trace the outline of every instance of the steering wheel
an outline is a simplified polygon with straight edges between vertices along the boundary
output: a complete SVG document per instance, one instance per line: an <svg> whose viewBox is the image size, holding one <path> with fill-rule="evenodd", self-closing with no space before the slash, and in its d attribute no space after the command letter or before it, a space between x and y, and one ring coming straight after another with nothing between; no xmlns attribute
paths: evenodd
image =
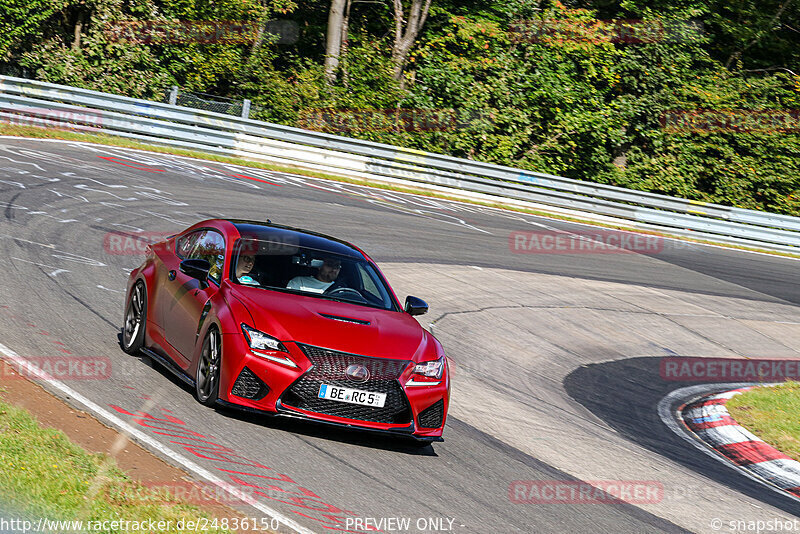
<svg viewBox="0 0 800 534"><path fill-rule="evenodd" d="M338 287L331 290L327 290L323 293L330 296L336 296L350 300L350 297L355 297L359 302L368 303L368 302L363 296L360 292L352 288L344 287Z"/></svg>

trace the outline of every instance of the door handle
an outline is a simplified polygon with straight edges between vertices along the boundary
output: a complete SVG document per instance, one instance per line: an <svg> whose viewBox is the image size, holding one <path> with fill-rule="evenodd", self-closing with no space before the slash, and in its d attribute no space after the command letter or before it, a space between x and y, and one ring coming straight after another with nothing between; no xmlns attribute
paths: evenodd
<svg viewBox="0 0 800 534"><path fill-rule="evenodd" d="M168 279L171 281L175 280L176 276L176 271L174 270L170 270L168 273Z"/></svg>

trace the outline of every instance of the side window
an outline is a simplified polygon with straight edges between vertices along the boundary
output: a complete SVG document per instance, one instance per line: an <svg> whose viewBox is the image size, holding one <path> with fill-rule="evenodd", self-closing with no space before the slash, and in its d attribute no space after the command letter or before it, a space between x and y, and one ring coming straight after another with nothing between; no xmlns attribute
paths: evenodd
<svg viewBox="0 0 800 534"><path fill-rule="evenodd" d="M367 264L358 264L357 266L363 287L365 293L375 299L376 303L380 302L385 308L392 308L392 301L390 296L384 287L373 268Z"/></svg>
<svg viewBox="0 0 800 534"><path fill-rule="evenodd" d="M176 245L176 253L180 259L187 259L196 246L198 240L205 231L196 231L179 238Z"/></svg>
<svg viewBox="0 0 800 534"><path fill-rule="evenodd" d="M191 258L203 259L209 262L211 266L209 273L209 277L219 283L221 279L223 265L225 252L225 246L223 236L216 231L206 230L202 234L198 240L196 245L188 257Z"/></svg>
<svg viewBox="0 0 800 534"><path fill-rule="evenodd" d="M182 259L203 259L209 262L211 266L209 273L209 277L219 283L221 279L225 250L224 240L221 234L212 230L200 230L187 235L178 240L176 250L177 255Z"/></svg>
<svg viewBox="0 0 800 534"><path fill-rule="evenodd" d="M380 298L380 292L376 286L375 283L366 271L359 265L359 273L361 276L363 289L368 292L377 298Z"/></svg>

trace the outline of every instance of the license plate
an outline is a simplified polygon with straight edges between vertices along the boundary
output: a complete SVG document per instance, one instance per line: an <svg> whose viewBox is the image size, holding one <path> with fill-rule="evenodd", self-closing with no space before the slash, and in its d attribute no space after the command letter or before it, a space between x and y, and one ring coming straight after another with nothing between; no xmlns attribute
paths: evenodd
<svg viewBox="0 0 800 534"><path fill-rule="evenodd" d="M319 398L349 403L380 408L384 407L386 399L386 394L322 384L318 394Z"/></svg>

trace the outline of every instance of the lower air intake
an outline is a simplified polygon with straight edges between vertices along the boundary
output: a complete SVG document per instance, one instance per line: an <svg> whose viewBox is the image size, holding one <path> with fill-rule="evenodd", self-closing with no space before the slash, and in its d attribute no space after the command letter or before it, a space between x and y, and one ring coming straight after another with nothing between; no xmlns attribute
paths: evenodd
<svg viewBox="0 0 800 534"><path fill-rule="evenodd" d="M259 379L249 368L244 367L234 383L231 393L236 396L254 400L260 400L270 391L264 382Z"/></svg>
<svg viewBox="0 0 800 534"><path fill-rule="evenodd" d="M444 404L443 399L441 399L421 412L418 417L419 426L422 428L438 428L442 424L444 413Z"/></svg>

